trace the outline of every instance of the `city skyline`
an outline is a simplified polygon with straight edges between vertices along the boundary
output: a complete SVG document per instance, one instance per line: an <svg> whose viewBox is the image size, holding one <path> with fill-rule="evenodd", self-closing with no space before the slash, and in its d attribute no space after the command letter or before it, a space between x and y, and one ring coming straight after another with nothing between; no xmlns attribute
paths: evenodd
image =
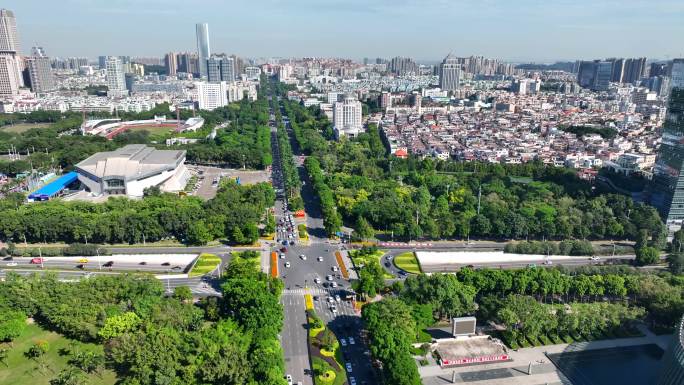
<svg viewBox="0 0 684 385"><path fill-rule="evenodd" d="M23 55L30 46L43 45L50 56L86 56L92 58L103 55L160 56L169 51L196 51L195 23L207 22L210 26L213 51L249 57L290 57L313 56L350 58L408 56L421 61L438 61L450 52L458 56L480 55L501 58L511 62L547 62L617 56L667 59L684 55L684 47L676 37L684 35L684 4L670 0L650 2L639 0L623 2L607 1L589 3L584 1L546 3L536 0L524 0L513 5L500 1L483 2L434 0L377 1L370 5L356 0L330 1L323 5L307 0L288 2L270 0L260 4L240 1L226 5L214 0L199 8L187 2L150 0L135 2L123 0L94 5L80 0L70 0L56 3L39 0L30 3L10 0L2 6L15 11ZM120 43L134 41L135 45L127 46ZM37 2L42 12L35 12Z"/></svg>

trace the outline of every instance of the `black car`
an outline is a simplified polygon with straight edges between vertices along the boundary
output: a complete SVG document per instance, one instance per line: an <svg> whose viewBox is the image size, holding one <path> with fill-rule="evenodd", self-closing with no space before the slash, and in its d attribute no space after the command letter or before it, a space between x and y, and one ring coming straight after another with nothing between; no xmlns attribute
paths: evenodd
<svg viewBox="0 0 684 385"><path fill-rule="evenodd" d="M85 267L85 265L84 264L80 264L76 266L78 269L84 269Z"/></svg>
<svg viewBox="0 0 684 385"><path fill-rule="evenodd" d="M389 268L390 266L391 268L391 264L389 262L385 262L385 264L384 265Z"/></svg>
<svg viewBox="0 0 684 385"><path fill-rule="evenodd" d="M147 262L143 261L138 264L140 265L147 265Z"/></svg>
<svg viewBox="0 0 684 385"><path fill-rule="evenodd" d="M2 259L5 261L12 261L13 259L13 257L11 256L7 256Z"/></svg>
<svg viewBox="0 0 684 385"><path fill-rule="evenodd" d="M165 262L160 265L162 266L170 266L170 263L169 262Z"/></svg>
<svg viewBox="0 0 684 385"><path fill-rule="evenodd" d="M104 264L102 265L105 267L112 267L114 263L114 261L109 261Z"/></svg>

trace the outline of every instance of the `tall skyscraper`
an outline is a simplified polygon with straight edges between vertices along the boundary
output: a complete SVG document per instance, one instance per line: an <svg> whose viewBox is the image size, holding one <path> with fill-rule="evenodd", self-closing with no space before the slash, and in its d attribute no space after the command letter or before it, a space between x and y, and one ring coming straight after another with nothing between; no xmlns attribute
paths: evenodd
<svg viewBox="0 0 684 385"><path fill-rule="evenodd" d="M211 55L209 36L208 23L197 23L196 26L197 48L198 55L199 59L199 71L200 77L207 77L207 61Z"/></svg>
<svg viewBox="0 0 684 385"><path fill-rule="evenodd" d="M106 80L108 88L107 96L116 98L119 97L127 96L128 92L125 81L125 73L121 59L119 57L109 56L106 60Z"/></svg>
<svg viewBox="0 0 684 385"><path fill-rule="evenodd" d="M52 71L50 60L47 56L33 56L26 59L27 70L29 75L31 90L35 93L40 93L52 91L56 90L56 83Z"/></svg>
<svg viewBox="0 0 684 385"><path fill-rule="evenodd" d="M351 95L346 95L342 101L335 102L333 106L333 122L335 133L338 138L344 136L355 137L363 130L362 119L362 107L361 102Z"/></svg>
<svg viewBox="0 0 684 385"><path fill-rule="evenodd" d="M8 52L16 54L20 51L15 17L12 11L4 9L0 9L0 52Z"/></svg>
<svg viewBox="0 0 684 385"><path fill-rule="evenodd" d="M19 89L23 84L20 68L18 55L19 49L19 40L17 35L16 20L13 12L5 9L0 9L0 95L5 96L17 95Z"/></svg>
<svg viewBox="0 0 684 385"><path fill-rule="evenodd" d="M166 54L164 59L167 75L171 76L175 76L177 74L178 70L178 62L176 53L172 52Z"/></svg>
<svg viewBox="0 0 684 385"><path fill-rule="evenodd" d="M652 204L658 208L665 220L668 227L681 226L684 222L684 58L673 60L671 68L671 87L666 120L663 126L663 132L661 145L654 170L654 183L652 187Z"/></svg>
<svg viewBox="0 0 684 385"><path fill-rule="evenodd" d="M460 88L461 66L458 59L452 56L453 55L449 55L440 63L439 80L440 88L445 91L451 91L456 90Z"/></svg>

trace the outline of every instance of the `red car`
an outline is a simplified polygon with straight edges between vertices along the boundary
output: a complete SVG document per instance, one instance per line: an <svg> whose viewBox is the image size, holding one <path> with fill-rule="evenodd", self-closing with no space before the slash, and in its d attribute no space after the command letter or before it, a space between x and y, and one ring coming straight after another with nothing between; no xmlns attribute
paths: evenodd
<svg viewBox="0 0 684 385"><path fill-rule="evenodd" d="M30 262L32 264L42 264L44 261L44 259L39 257L37 258L32 258Z"/></svg>
<svg viewBox="0 0 684 385"><path fill-rule="evenodd" d="M283 247L279 250L284 253L287 252L287 248L285 247Z"/></svg>

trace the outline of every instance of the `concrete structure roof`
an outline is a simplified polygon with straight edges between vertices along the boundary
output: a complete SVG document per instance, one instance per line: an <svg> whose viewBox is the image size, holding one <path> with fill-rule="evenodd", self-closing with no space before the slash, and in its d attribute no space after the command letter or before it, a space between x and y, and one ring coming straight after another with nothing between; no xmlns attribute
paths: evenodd
<svg viewBox="0 0 684 385"><path fill-rule="evenodd" d="M117 177L127 180L132 180L141 179L161 172L170 168L175 168L178 163L182 161L185 157L186 152L183 150L159 150L140 144L131 144L110 152L103 152L95 153L75 166L80 172L84 172L101 179L105 179Z"/></svg>

